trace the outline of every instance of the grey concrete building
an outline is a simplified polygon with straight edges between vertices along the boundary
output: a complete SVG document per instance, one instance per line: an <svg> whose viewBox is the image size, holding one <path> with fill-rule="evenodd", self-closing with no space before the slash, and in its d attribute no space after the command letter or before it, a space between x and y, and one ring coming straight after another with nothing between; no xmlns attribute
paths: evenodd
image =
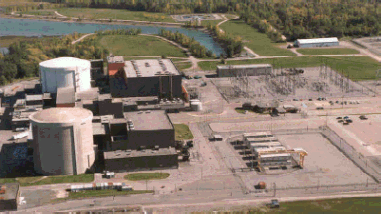
<svg viewBox="0 0 381 214"><path fill-rule="evenodd" d="M137 97L150 96L165 97L169 98L174 97L182 97L182 76L170 59L161 59L155 60L151 59L149 60L139 60L125 61L123 69L115 73L115 75L110 75L110 86L112 97Z"/></svg>
<svg viewBox="0 0 381 214"><path fill-rule="evenodd" d="M178 168L178 155L175 149L171 147L171 148L150 149L137 151L137 150L112 151L108 152L104 152L105 168L107 171L118 172L136 171L143 170L153 170L169 168Z"/></svg>
<svg viewBox="0 0 381 214"><path fill-rule="evenodd" d="M175 146L175 138L174 127L164 110L159 110L155 111L150 111L128 112L124 113L124 119L111 119L109 125L111 141L108 147L111 150L126 150L130 149L134 150L141 149L164 148L173 147Z"/></svg>
<svg viewBox="0 0 381 214"><path fill-rule="evenodd" d="M51 175L74 175L84 173L92 168L95 160L96 147L93 143L93 138L92 121L93 115L91 111L81 108L50 108L35 113L30 116L32 127L33 141L32 143L35 171L42 174Z"/></svg>
<svg viewBox="0 0 381 214"><path fill-rule="evenodd" d="M218 65L217 68L217 76L220 77L226 77L247 76L255 76L264 75L268 74L268 75L272 74L273 70L272 66L269 64L248 64L246 65Z"/></svg>

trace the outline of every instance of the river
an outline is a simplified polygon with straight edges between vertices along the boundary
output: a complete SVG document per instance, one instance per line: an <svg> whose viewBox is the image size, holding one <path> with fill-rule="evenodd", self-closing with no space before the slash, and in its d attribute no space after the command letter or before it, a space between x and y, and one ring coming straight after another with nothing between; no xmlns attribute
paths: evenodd
<svg viewBox="0 0 381 214"><path fill-rule="evenodd" d="M213 40L213 38L209 35L200 31L182 28L170 27L135 25L125 25L103 24L61 22L39 20L27 19L16 19L0 18L0 40L2 36L49 36L70 34L75 32L82 33L92 33L98 30L116 29L121 28L125 29L134 28L140 28L144 34L158 34L159 30L162 28L175 32L177 31L185 34L190 37L194 37L194 39L218 56L224 52L220 45Z"/></svg>

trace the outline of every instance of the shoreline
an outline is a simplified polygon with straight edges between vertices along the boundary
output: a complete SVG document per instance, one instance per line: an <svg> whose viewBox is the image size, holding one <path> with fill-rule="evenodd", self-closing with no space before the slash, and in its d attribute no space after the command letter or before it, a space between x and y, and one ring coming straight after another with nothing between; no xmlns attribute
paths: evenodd
<svg viewBox="0 0 381 214"><path fill-rule="evenodd" d="M41 16L29 15L23 14L21 18L19 15L10 15L2 14L4 15L0 15L0 18L9 19L27 19L31 20L52 21L57 22L87 24L100 24L117 25L150 26L174 27L181 28L185 26L183 23L179 23L159 22L144 21L128 20L120 20L120 19L109 21L111 19L89 19L85 18L78 21L78 18L71 18L48 16Z"/></svg>

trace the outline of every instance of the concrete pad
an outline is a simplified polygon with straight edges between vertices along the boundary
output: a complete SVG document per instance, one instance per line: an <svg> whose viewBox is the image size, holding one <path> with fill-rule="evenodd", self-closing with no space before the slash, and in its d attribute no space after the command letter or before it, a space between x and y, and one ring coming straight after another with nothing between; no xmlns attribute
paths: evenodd
<svg viewBox="0 0 381 214"><path fill-rule="evenodd" d="M375 183L369 176L364 173L338 150L326 139L321 134L317 133L315 134L285 135L276 135L282 144L294 148L300 147L304 149L308 152L308 156L305 157L304 168L287 174L271 175L250 175L248 179L254 185L260 181L264 181L269 185L275 182L277 187L281 187L285 188L290 187L302 187L322 185L340 185L360 183Z"/></svg>

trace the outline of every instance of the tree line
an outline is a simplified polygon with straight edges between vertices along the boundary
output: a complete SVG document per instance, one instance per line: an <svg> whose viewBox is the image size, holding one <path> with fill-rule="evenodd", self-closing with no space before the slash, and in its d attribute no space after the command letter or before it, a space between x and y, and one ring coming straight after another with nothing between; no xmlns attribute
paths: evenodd
<svg viewBox="0 0 381 214"><path fill-rule="evenodd" d="M107 35L136 35L141 34L142 31L141 28L132 28L130 29L114 29L110 30L96 31L95 32L98 36Z"/></svg>
<svg viewBox="0 0 381 214"><path fill-rule="evenodd" d="M282 32L290 42L300 38L327 37L337 37L339 38L347 36L351 37L374 36L380 35L381 23L380 9L377 1L368 1L355 0L353 1L327 1L322 3L318 3L314 1L306 1L288 4L289 3L270 4L266 2L262 3L250 4L245 10L240 12L242 18L249 24L261 30L265 26L259 22L264 20Z"/></svg>
<svg viewBox="0 0 381 214"><path fill-rule="evenodd" d="M13 82L15 79L19 79L38 76L39 72L39 63L52 58L68 56L86 59L96 59L105 58L109 53L109 51L97 45L97 41L95 36L91 36L82 41L72 45L71 43L81 36L77 33L58 37L53 37L37 38L31 41L21 41L13 43L9 46L9 53L4 56L0 56L0 85L2 85Z"/></svg>
<svg viewBox="0 0 381 214"><path fill-rule="evenodd" d="M207 28L215 38L224 48L227 55L227 57L232 57L241 53L244 46L242 41L240 37L234 37L230 35L222 30L217 26L214 26L210 24L206 26L208 27Z"/></svg>
<svg viewBox="0 0 381 214"><path fill-rule="evenodd" d="M165 38L180 44L184 47L187 48L192 55L200 58L209 57L216 57L211 50L208 50L192 37L192 38L189 37L184 34L178 32L173 32L169 30L166 30L162 28L159 32L159 35Z"/></svg>

